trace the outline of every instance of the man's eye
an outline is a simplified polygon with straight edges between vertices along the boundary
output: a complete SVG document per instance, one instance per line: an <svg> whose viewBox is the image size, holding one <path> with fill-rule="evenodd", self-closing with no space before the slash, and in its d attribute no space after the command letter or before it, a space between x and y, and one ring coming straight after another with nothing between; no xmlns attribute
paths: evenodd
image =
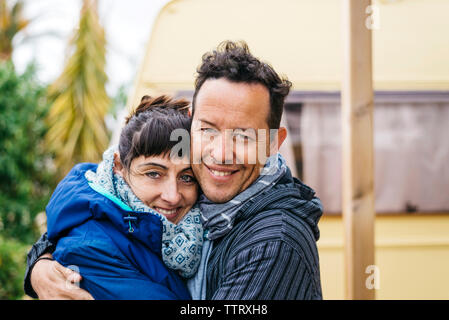
<svg viewBox="0 0 449 320"><path fill-rule="evenodd" d="M248 142L254 140L253 138L247 135L243 134L236 133L234 136L236 140Z"/></svg>
<svg viewBox="0 0 449 320"><path fill-rule="evenodd" d="M155 179L160 177L160 174L157 172L152 171L145 173L145 175L151 178Z"/></svg>
<svg viewBox="0 0 449 320"><path fill-rule="evenodd" d="M249 140L249 137L245 135L241 134L235 134L235 137L242 140Z"/></svg>
<svg viewBox="0 0 449 320"><path fill-rule="evenodd" d="M216 130L211 128L201 128L201 130L203 133L212 134L216 132Z"/></svg>
<svg viewBox="0 0 449 320"><path fill-rule="evenodd" d="M182 177L181 175L181 180L186 183L191 183L196 181L196 180L193 176L189 175L183 175Z"/></svg>

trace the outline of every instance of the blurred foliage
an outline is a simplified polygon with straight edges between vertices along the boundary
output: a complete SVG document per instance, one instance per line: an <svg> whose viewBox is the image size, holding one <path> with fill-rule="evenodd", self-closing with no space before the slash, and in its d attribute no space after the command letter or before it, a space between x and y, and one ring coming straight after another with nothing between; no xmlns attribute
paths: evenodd
<svg viewBox="0 0 449 320"><path fill-rule="evenodd" d="M106 92L105 87L107 80L105 69L106 40L103 28L99 23L96 0L84 0L80 18L79 26L74 37L71 42L73 53L69 58L61 75L49 89L49 95L53 102L48 117L49 130L46 136L46 144L49 150L54 153L55 163L61 177L69 171L74 164L81 162L97 162L101 160L101 155L107 147L109 142L109 134L106 129L105 116L110 108L111 102Z"/></svg>
<svg viewBox="0 0 449 320"><path fill-rule="evenodd" d="M40 212L44 210L54 185L54 179L52 174L48 169L49 160L43 147L42 141L46 131L45 118L48 111L48 104L46 98L46 88L37 82L35 78L35 70L33 65L29 66L23 75L17 75L11 62L2 62L0 66L0 179L0 232L5 237L11 237L29 243L36 239L37 233L33 228L33 218Z"/></svg>
<svg viewBox="0 0 449 320"><path fill-rule="evenodd" d="M115 114L119 105L124 104L125 99L125 88L121 88L112 102L106 94L105 86L107 79L105 68L106 41L103 28L99 25L96 0L84 0L78 28L70 43L69 51L73 53L68 59L61 76L49 87L43 85L36 80L34 65L30 65L22 75L17 74L11 59L13 37L30 23L22 17L23 1L0 0L0 182L0 284L0 299L16 299L24 297L23 280L26 263L26 253L42 231L38 229L36 215L45 216L43 212L57 181L76 163L85 161L98 162L109 143L109 136L105 123L105 117L108 112Z"/></svg>
<svg viewBox="0 0 449 320"><path fill-rule="evenodd" d="M14 37L29 25L30 20L23 18L23 1L16 1L0 0L0 182L0 299L18 299L24 297L23 286L23 279L26 266L26 254L29 249L29 244L34 242L39 232L33 222L36 215L44 210L54 186L54 175L47 169L49 161L43 148L43 139L46 132L45 117L48 112L49 106L46 97L47 88L36 80L34 65L30 65L22 75L18 75L11 61Z"/></svg>
<svg viewBox="0 0 449 320"><path fill-rule="evenodd" d="M109 113L116 119L119 113L122 109L126 108L126 105L128 97L129 85L127 84L122 84L118 89L115 95L112 99L112 104L110 108Z"/></svg>
<svg viewBox="0 0 449 320"><path fill-rule="evenodd" d="M24 5L23 1L18 0L13 2L6 0L0 0L0 61L5 61L10 60L12 54L13 48L12 42L14 38L18 33L22 31L29 25L30 21L23 16L23 9Z"/></svg>
<svg viewBox="0 0 449 320"><path fill-rule="evenodd" d="M7 240L1 237L0 238L0 300L9 299L19 299L24 297L23 284L24 275L26 267L25 263L27 251L29 250L29 246L25 245L18 241L10 239Z"/></svg>

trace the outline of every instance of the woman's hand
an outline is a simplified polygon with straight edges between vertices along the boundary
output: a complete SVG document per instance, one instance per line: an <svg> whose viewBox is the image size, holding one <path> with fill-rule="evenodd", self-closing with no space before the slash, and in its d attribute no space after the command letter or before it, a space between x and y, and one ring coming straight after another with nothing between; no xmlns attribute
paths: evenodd
<svg viewBox="0 0 449 320"><path fill-rule="evenodd" d="M82 278L81 275L70 269L64 267L56 261L46 260L39 260L33 267L30 278L31 284L39 299L44 300L93 300L93 297L86 290L80 289L78 285ZM52 258L52 254L45 254L43 256Z"/></svg>

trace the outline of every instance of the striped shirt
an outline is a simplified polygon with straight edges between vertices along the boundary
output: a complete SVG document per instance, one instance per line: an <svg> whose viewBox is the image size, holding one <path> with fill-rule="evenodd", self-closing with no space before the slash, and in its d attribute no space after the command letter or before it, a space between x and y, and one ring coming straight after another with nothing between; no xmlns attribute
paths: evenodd
<svg viewBox="0 0 449 320"><path fill-rule="evenodd" d="M318 253L316 245L319 235L317 224L322 212L320 200L314 196L314 191L295 178L295 184L291 183L291 176L287 181L283 180L270 190L269 194L261 194L254 199L251 204L239 217L232 230L223 237L213 241L213 248L208 260L206 299L261 299L266 300L315 299L322 299Z"/></svg>

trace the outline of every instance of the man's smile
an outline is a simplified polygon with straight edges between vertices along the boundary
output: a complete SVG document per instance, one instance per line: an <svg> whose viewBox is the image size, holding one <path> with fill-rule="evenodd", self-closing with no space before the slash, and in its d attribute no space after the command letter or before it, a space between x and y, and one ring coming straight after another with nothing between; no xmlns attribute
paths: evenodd
<svg viewBox="0 0 449 320"><path fill-rule="evenodd" d="M233 177L239 170L227 168L226 167L214 166L207 166L205 163L204 165L208 170L210 174L214 181L219 182L226 182L232 179Z"/></svg>

